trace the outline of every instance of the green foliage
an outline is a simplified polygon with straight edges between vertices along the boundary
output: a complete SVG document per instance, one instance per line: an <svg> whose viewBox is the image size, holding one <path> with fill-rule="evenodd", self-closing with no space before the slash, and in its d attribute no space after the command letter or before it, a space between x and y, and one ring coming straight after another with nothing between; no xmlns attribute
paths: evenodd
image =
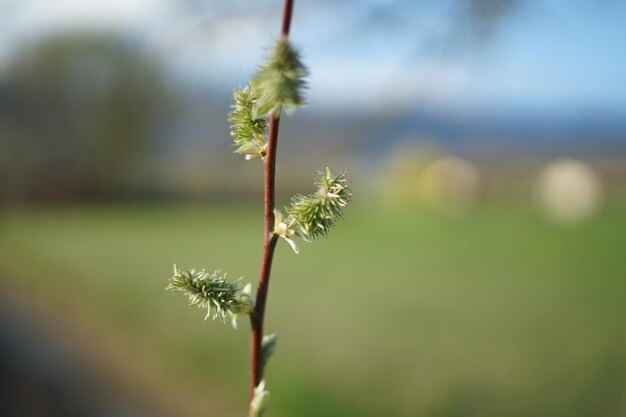
<svg viewBox="0 0 626 417"><path fill-rule="evenodd" d="M70 31L47 36L29 46L25 44L15 50L15 55L3 62L0 78L2 105L0 112L0 197L39 201L62 198L72 199L117 197L150 189L147 179L157 158L159 131L163 125L164 116L177 110L175 93L168 87L161 60L139 49L133 39L97 31L78 32Z"/></svg>
<svg viewBox="0 0 626 417"><path fill-rule="evenodd" d="M294 111L295 107L305 104L302 91L306 85L304 78L308 73L307 69L302 63L298 52L290 43L287 37L282 36L278 39L269 54L267 62L259 67L252 79L252 85L254 93L258 100L255 113L257 117L262 117L271 113L279 114L281 107L285 106L288 112Z"/></svg>
<svg viewBox="0 0 626 417"><path fill-rule="evenodd" d="M238 281L227 281L226 275L217 270L211 273L204 272L205 270L198 271L194 269L178 268L174 266L174 274L170 279L166 289L181 292L188 295L191 306L196 306L207 309L206 321L210 316L213 320L220 319L223 323L228 319L233 319L233 324L236 328L236 319L239 314L248 314L253 311L254 301L249 292L249 285L242 290Z"/></svg>
<svg viewBox="0 0 626 417"><path fill-rule="evenodd" d="M274 267L270 324L291 340L280 345L280 356L270 360L271 407L263 417L416 416L517 417L521 416L564 417L618 416L624 397L624 329L626 281L623 273L626 269L626 219L623 202L613 201L593 220L572 228L556 228L539 218L529 205L506 201L487 201L461 220L446 218L420 208L376 206L376 199L360 199L340 225L342 233L309 248L305 257L281 256ZM202 204L191 205L151 204L60 206L5 208L0 236L0 264L6 273L1 280L15 301L35 303L42 297L51 307L79 298L71 312L95 317L111 331L99 333L100 326L89 330L94 340L107 337L126 342L128 334L141 334L141 345L149 345L153 360L177 371L184 384L174 381L169 373L158 373L153 383L180 386L191 384L227 399L223 415L237 415L239 388L247 377L247 348L243 334L214 341L225 329L179 322L188 316L177 303L153 284L173 256L190 262L204 258L208 252L228 270L252 271L258 267L256 253L258 204ZM386 298L380 276L393 276L403 290ZM143 350L125 350L121 361L130 361ZM213 401L196 395L191 400L198 408ZM303 327L312 327L316 336L301 341ZM427 390L429 395L415 397L416 386ZM388 245L372 245L372 236ZM236 250L223 242L239 242ZM467 391L474 402L463 402ZM211 338L200 337L210 329Z"/></svg>
<svg viewBox="0 0 626 417"><path fill-rule="evenodd" d="M244 154L247 160L258 156L265 157L265 144L264 133L267 126L267 117L257 118L253 115L257 100L251 89L249 84L245 87L235 89L233 93L234 102L232 106L233 110L228 115L228 120L231 124L230 130L230 134L234 142L234 146L238 146L234 153Z"/></svg>

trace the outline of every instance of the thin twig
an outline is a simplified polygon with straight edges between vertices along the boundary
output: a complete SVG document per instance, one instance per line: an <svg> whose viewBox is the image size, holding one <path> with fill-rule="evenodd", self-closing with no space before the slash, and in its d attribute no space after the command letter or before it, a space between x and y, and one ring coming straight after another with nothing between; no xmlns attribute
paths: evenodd
<svg viewBox="0 0 626 417"><path fill-rule="evenodd" d="M275 191L275 171L277 146L280 116L272 113L269 124L267 152L264 162L264 225L263 252L257 290L255 311L250 315L252 328L251 335L250 376L249 397L250 403L254 395L254 388L263 380L263 368L261 354L261 343L263 335L263 324L272 263L274 252L277 242L277 236L273 234L274 226ZM290 28L293 5L293 0L284 0L281 30L281 36L288 36ZM250 417L253 412L250 408Z"/></svg>

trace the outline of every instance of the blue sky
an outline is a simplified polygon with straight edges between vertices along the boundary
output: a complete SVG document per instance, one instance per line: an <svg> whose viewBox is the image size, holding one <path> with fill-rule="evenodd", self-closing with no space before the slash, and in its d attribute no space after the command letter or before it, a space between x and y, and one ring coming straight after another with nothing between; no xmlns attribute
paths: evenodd
<svg viewBox="0 0 626 417"><path fill-rule="evenodd" d="M486 102L504 102L510 99L526 106L535 106L548 109L552 108L603 107L616 109L626 107L626 19L626 2L618 2L592 7L590 2L540 2L521 10L501 27L498 36L483 53L483 57L472 62L472 86L468 94Z"/></svg>
<svg viewBox="0 0 626 417"><path fill-rule="evenodd" d="M297 0L294 18L293 38L311 69L309 105L340 110L353 107L377 111L409 111L415 108L449 109L466 111L508 108L553 112L564 112L590 108L626 114L626 2L614 0L519 0L515 7L490 26L486 36L475 33L472 19L463 13L464 0L362 0ZM280 2L265 0L240 1L184 0L0 0L0 62L6 62L24 43L59 30L81 29L97 27L128 32L164 57L178 75L188 83L230 87L243 83L263 56L263 50L277 33Z"/></svg>

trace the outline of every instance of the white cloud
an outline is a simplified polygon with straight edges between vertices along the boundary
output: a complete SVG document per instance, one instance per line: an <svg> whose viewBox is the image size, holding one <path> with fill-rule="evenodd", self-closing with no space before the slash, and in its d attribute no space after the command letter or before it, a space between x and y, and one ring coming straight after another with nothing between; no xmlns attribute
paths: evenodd
<svg viewBox="0 0 626 417"><path fill-rule="evenodd" d="M161 0L56 0L15 0L13 4L8 7L9 13L6 30L26 36L39 33L44 33L48 31L76 27L127 27L140 24L163 10L165 2Z"/></svg>
<svg viewBox="0 0 626 417"><path fill-rule="evenodd" d="M445 106L463 96L468 83L467 70L461 64L431 61L399 66L384 60L379 60L370 63L326 61L312 70L310 100L312 105L321 105L339 109L349 107L381 111L396 111L425 104Z"/></svg>

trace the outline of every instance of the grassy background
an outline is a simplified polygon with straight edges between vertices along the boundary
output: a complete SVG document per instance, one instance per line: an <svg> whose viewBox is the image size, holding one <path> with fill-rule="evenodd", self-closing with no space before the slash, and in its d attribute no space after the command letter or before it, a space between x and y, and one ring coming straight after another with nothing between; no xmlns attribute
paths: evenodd
<svg viewBox="0 0 626 417"><path fill-rule="evenodd" d="M314 244L301 244L302 255L296 257L283 241L279 244L270 291L266 327L279 333L279 347L268 368L267 381L272 394L269 416L504 416L626 416L626 217L622 207L606 208L601 215L579 226L559 227L546 223L520 204L490 204L461 219L441 218L423 210L364 207L357 202L330 238ZM143 371L136 358L151 357L153 382L173 395L194 386L193 400L204 415L244 415L247 386L247 323L242 320L238 331L202 319L204 313L188 308L180 295L163 291L173 264L228 271L229 277L255 281L259 264L261 232L261 207L248 205L219 206L207 205L141 205L64 207L4 211L0 230L0 270L25 302L42 301L86 318L82 327L98 322L110 333L99 332L99 325L83 331L110 349L125 345L116 356L128 373Z"/></svg>

